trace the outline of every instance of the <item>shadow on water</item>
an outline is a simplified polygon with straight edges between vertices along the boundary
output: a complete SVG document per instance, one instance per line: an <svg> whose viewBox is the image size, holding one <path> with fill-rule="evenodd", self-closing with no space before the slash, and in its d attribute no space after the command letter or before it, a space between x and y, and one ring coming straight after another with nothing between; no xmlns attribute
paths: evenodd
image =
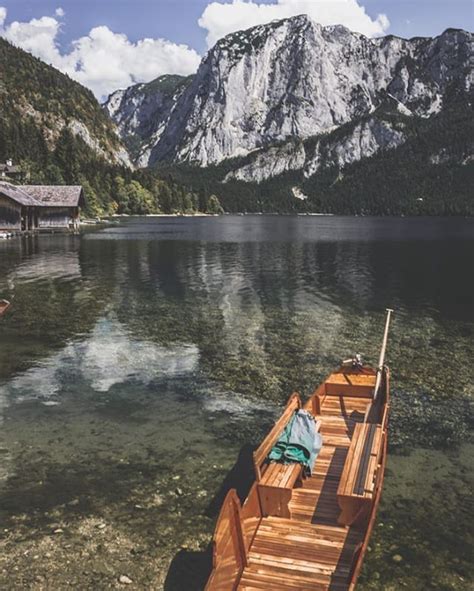
<svg viewBox="0 0 474 591"><path fill-rule="evenodd" d="M70 523L92 513L100 514L103 507L110 506L120 506L126 504L130 495L130 491L138 483L145 485L165 470L165 465L150 462L123 464L88 456L81 461L60 465L43 458L26 464L9 478L0 497L0 516L4 512L3 521L4 525L13 526L20 515L27 515L30 526L49 531L51 524L65 518ZM96 466L96 471L90 468Z"/></svg>
<svg viewBox="0 0 474 591"><path fill-rule="evenodd" d="M199 552L182 549L175 555L170 565L164 585L164 591L200 591L204 588L212 569L212 543L203 551ZM223 481L221 486L208 505L205 514L210 517L217 517L226 495L232 489L236 489L241 503L246 499L254 480L252 456L255 447L249 444L242 447L235 463Z"/></svg>
<svg viewBox="0 0 474 591"><path fill-rule="evenodd" d="M216 516L220 510L226 495L231 489L235 489L242 504L249 492L255 477L253 469L252 455L255 447L249 444L245 444L240 451L237 460L223 481L221 486L210 502L206 510L206 515L210 517Z"/></svg>
<svg viewBox="0 0 474 591"><path fill-rule="evenodd" d="M198 552L186 550L181 550L176 554L171 563L163 587L164 591L203 591L212 569L212 545L209 545L205 552Z"/></svg>

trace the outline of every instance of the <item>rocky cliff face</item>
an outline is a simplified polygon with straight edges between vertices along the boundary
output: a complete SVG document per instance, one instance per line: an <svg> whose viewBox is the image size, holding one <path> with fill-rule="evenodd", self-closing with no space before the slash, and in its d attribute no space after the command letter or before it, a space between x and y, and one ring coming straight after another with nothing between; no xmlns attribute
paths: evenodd
<svg viewBox="0 0 474 591"><path fill-rule="evenodd" d="M129 146L139 145L133 154L140 166L153 165L161 161L181 162L206 166L257 152L253 162L228 174L230 178L258 181L288 170L304 169L306 175L314 174L321 167L335 165L341 166L404 143L404 133L378 114L389 104L406 117L427 118L443 109L454 93L472 93L472 34L459 30L448 30L438 37L406 40L390 36L377 39L369 39L342 26L321 27L306 16L299 16L229 35L217 43L204 58L197 73L192 79L182 80L165 95L159 87L149 92L145 84L111 95L106 107ZM336 134L351 122L346 135ZM309 149L303 142L316 137Z"/></svg>
<svg viewBox="0 0 474 591"><path fill-rule="evenodd" d="M164 75L149 83L135 85L125 90L118 90L110 95L104 107L117 126L120 135L123 139L138 166L147 167L151 151L159 141L179 98L190 82L192 77L184 77L176 75Z"/></svg>
<svg viewBox="0 0 474 591"><path fill-rule="evenodd" d="M313 138L309 141L291 141L278 146L264 148L253 153L248 158L249 162L235 168L226 175L224 182L235 179L247 182L260 182L289 171L302 170L306 178L318 173L321 169L336 166L341 169L347 165L362 159L372 156L381 150L395 148L403 144L406 139L402 124L394 124L379 117L373 116L360 121L350 129L345 129L343 133L333 134Z"/></svg>

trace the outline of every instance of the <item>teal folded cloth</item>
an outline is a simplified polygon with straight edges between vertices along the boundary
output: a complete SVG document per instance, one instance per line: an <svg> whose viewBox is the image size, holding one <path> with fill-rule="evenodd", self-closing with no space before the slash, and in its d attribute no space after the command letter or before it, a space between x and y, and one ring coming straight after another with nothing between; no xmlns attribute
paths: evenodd
<svg viewBox="0 0 474 591"><path fill-rule="evenodd" d="M322 438L320 433L316 432L316 425L313 416L308 412L304 410L297 410L292 416L271 451L268 457L268 461L274 461L287 464L290 463L299 463L303 465L305 474L311 475L315 461L322 447Z"/></svg>

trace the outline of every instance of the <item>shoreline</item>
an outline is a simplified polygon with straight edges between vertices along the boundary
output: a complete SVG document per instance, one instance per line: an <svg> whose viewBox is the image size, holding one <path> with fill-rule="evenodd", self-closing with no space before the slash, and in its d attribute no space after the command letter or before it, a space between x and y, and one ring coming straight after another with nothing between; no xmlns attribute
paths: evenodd
<svg viewBox="0 0 474 591"><path fill-rule="evenodd" d="M224 214L210 214L198 212L199 213L191 213L193 214L186 213L164 214L165 213L149 214L114 214L111 216L109 216L105 219L116 218L129 218L138 217L142 218L144 217L148 218L173 217L217 217L220 215L226 215Z"/></svg>
<svg viewBox="0 0 474 591"><path fill-rule="evenodd" d="M305 213L299 212L288 213L258 212L241 212L237 213L209 214L204 213L184 214L179 213L169 214L115 214L102 218L91 219L89 218L83 219L78 223L82 227L119 224L121 219L146 218L187 218L230 217L256 216L277 217L331 217L348 218L405 219L409 220L430 219L472 219L473 216L455 215L442 216L438 215L381 215L343 214L312 212ZM0 238L6 238L0 231Z"/></svg>

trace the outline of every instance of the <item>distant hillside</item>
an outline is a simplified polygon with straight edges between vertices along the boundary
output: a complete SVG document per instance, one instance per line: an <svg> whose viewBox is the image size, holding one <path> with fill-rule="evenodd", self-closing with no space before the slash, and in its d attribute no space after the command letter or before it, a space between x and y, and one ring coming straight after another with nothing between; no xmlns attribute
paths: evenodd
<svg viewBox="0 0 474 591"><path fill-rule="evenodd" d="M398 215L474 215L474 161L473 156L474 122L471 106L460 97L450 107L432 118L416 120L398 113L379 112L356 125L349 124L332 133L314 137L304 141L292 141L236 159L228 160L218 165L200 168L187 165L161 165L157 170L176 182L192 185L195 190L215 193L227 212L319 212L341 214ZM266 178L265 173L273 165L273 171L277 170L278 153L285 157L303 151L310 153L317 145L322 153L336 153L347 137L356 137L358 125L371 125L375 120L381 127L389 121L393 129L402 131L406 140L397 147L379 151L371 156L343 164L330 161L314 174L306 175L304 170L283 170ZM235 170L256 170L264 178L259 182L236 179ZM273 152L271 163L267 152ZM355 141L351 150L356 154Z"/></svg>
<svg viewBox="0 0 474 591"><path fill-rule="evenodd" d="M0 145L0 158L11 157L17 160L41 155L45 149L52 150L56 147L62 133L69 132L74 137L79 138L99 156L110 163L128 165L129 161L128 155L117 135L115 126L105 114L91 92L56 69L0 38L0 103L2 111L1 127L2 141Z"/></svg>
<svg viewBox="0 0 474 591"><path fill-rule="evenodd" d="M0 38L0 162L9 158L20 164L29 183L38 184L83 184L86 197L86 214L99 215L116 212L123 213L190 212L200 209L220 210L218 203L193 193L170 181L164 181L159 175L132 170L128 154L119 137L115 125L101 107L91 92L56 69Z"/></svg>

